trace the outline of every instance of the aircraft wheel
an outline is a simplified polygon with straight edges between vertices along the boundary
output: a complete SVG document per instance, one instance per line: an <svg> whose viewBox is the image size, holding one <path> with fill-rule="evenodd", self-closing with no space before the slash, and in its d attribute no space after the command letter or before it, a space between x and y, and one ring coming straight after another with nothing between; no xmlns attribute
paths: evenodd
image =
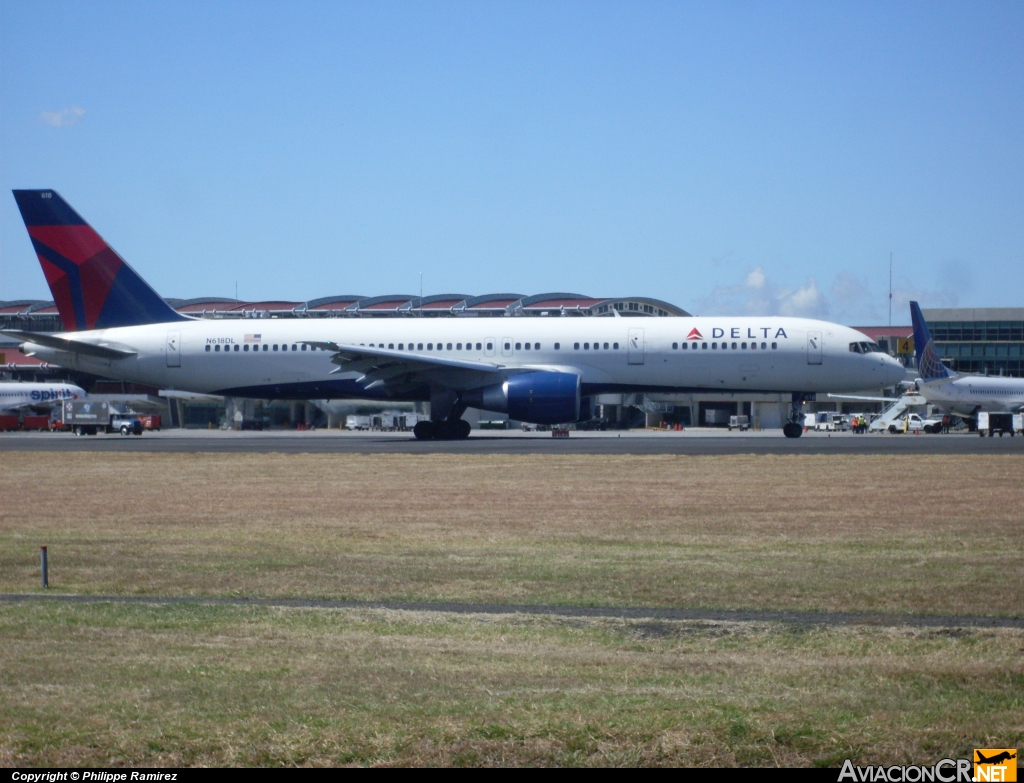
<svg viewBox="0 0 1024 783"><path fill-rule="evenodd" d="M797 438L801 437L803 430L801 426L793 422L789 422L784 425L783 429L784 435L788 438Z"/></svg>
<svg viewBox="0 0 1024 783"><path fill-rule="evenodd" d="M421 440L429 440L434 439L437 435L435 426L432 422L426 421L419 421L414 427L413 432L416 439Z"/></svg>
<svg viewBox="0 0 1024 783"><path fill-rule="evenodd" d="M460 420L454 424L455 436L458 439L468 439L471 432L471 425L466 420Z"/></svg>

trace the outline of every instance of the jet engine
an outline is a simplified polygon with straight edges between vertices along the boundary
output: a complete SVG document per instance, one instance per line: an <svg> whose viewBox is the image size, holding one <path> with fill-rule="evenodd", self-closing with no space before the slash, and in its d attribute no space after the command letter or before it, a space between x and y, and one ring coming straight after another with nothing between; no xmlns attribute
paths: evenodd
<svg viewBox="0 0 1024 783"><path fill-rule="evenodd" d="M580 377L572 373L537 371L510 376L503 383L463 392L460 398L465 405L490 411L506 413L514 420L538 424L552 424L573 422L578 420L580 412Z"/></svg>

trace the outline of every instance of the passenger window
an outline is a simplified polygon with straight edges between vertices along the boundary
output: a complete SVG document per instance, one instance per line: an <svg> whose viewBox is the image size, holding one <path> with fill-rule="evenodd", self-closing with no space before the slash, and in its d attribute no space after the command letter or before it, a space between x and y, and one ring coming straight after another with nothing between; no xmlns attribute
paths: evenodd
<svg viewBox="0 0 1024 783"><path fill-rule="evenodd" d="M208 343L205 347L206 352L210 352L211 351L211 347Z"/></svg>
<svg viewBox="0 0 1024 783"><path fill-rule="evenodd" d="M678 343L673 342L672 344L672 348L673 350L677 350L678 348Z"/></svg>
<svg viewBox="0 0 1024 783"><path fill-rule="evenodd" d="M604 343L603 347L606 351L609 347L609 345L608 343Z"/></svg>
<svg viewBox="0 0 1024 783"><path fill-rule="evenodd" d="M505 343L504 346L504 350L506 350L506 351L511 349L511 344L509 343Z"/></svg>
<svg viewBox="0 0 1024 783"><path fill-rule="evenodd" d="M301 349L302 351L306 351L307 350L307 346L304 342L304 344L302 344ZM293 349L294 351L294 348Z"/></svg>
<svg viewBox="0 0 1024 783"><path fill-rule="evenodd" d="M487 342L487 350L493 350L493 344L489 342L488 344ZM479 348L479 343L477 347Z"/></svg>
<svg viewBox="0 0 1024 783"><path fill-rule="evenodd" d="M449 343L447 345L447 350L451 350L452 349L452 345L453 344Z"/></svg>
<svg viewBox="0 0 1024 783"><path fill-rule="evenodd" d="M247 352L249 351L249 346L247 343L243 348L244 351Z"/></svg>
<svg viewBox="0 0 1024 783"><path fill-rule="evenodd" d="M267 344L264 344L262 348L262 349L264 352L268 351L269 347Z"/></svg>
<svg viewBox="0 0 1024 783"><path fill-rule="evenodd" d="M404 343L399 343L398 346L398 350L404 350Z"/></svg>
<svg viewBox="0 0 1024 783"><path fill-rule="evenodd" d="M681 349L684 350L688 350L688 344L686 343L682 343L681 345Z"/></svg>
<svg viewBox="0 0 1024 783"><path fill-rule="evenodd" d="M481 350L481 343L476 343L476 350ZM490 344L488 344L488 349L490 349Z"/></svg>
<svg viewBox="0 0 1024 783"><path fill-rule="evenodd" d="M279 349L279 346L276 344L273 345L273 350L276 351L280 350Z"/></svg>
<svg viewBox="0 0 1024 783"><path fill-rule="evenodd" d="M702 350L707 350L708 348L708 344L707 342L703 342L702 345Z"/></svg>
<svg viewBox="0 0 1024 783"><path fill-rule="evenodd" d="M774 341L771 345L771 346L773 350L777 349L777 343L775 342Z"/></svg>
<svg viewBox="0 0 1024 783"><path fill-rule="evenodd" d="M713 350L716 350L718 346L717 347L717 342L712 342L711 346Z"/></svg>
<svg viewBox="0 0 1024 783"><path fill-rule="evenodd" d="M390 343L388 345L388 349L391 350L395 349L394 348L394 344Z"/></svg>
<svg viewBox="0 0 1024 783"><path fill-rule="evenodd" d="M292 351L297 351L297 346L298 345L294 344L292 346Z"/></svg>
<svg viewBox="0 0 1024 783"><path fill-rule="evenodd" d="M738 349L737 348L737 344L738 343L734 342L731 344L731 348L734 350Z"/></svg>
<svg viewBox="0 0 1024 783"><path fill-rule="evenodd" d="M540 350L540 343L535 343L534 346L534 350Z"/></svg>
<svg viewBox="0 0 1024 783"><path fill-rule="evenodd" d="M761 350L766 350L767 348L767 344L764 342L762 342L760 348L761 346Z"/></svg>
<svg viewBox="0 0 1024 783"><path fill-rule="evenodd" d="M427 346L427 350L431 350L433 349L433 345L432 343L428 343Z"/></svg>
<svg viewBox="0 0 1024 783"><path fill-rule="evenodd" d="M219 352L220 350L220 345L218 344L219 345L215 345L215 351Z"/></svg>
<svg viewBox="0 0 1024 783"><path fill-rule="evenodd" d="M460 351L462 350L462 343L457 343L456 345L456 349Z"/></svg>
<svg viewBox="0 0 1024 783"><path fill-rule="evenodd" d="M556 342L554 345L554 350L560 350L560 343Z"/></svg>
<svg viewBox="0 0 1024 783"><path fill-rule="evenodd" d="M586 342L584 344L584 350L589 350L590 346L590 344Z"/></svg>
<svg viewBox="0 0 1024 783"><path fill-rule="evenodd" d="M613 348L614 350L618 350L619 349L619 345L616 341L616 343L613 343Z"/></svg>
<svg viewBox="0 0 1024 783"><path fill-rule="evenodd" d="M579 350L580 346L581 345L577 342L578 343L574 343L574 350Z"/></svg>
<svg viewBox="0 0 1024 783"><path fill-rule="evenodd" d="M417 346L417 350L423 350L423 345L422 343L418 343Z"/></svg>

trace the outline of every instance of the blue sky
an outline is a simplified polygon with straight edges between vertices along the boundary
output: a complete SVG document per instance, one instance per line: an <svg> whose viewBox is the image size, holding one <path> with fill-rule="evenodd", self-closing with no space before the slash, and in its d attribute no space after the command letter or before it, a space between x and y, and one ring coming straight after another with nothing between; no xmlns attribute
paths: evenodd
<svg viewBox="0 0 1024 783"><path fill-rule="evenodd" d="M895 259L896 323L908 322L907 298L929 306L1024 306L1024 3L455 3L61 2L5 0L0 5L0 187L55 187L162 295L179 297L235 295L245 299L304 299L333 294L418 293L421 271L426 294L555 291L660 297L699 314L811 314L849 323L885 323L889 252ZM0 193L0 299L50 298L12 197Z"/></svg>

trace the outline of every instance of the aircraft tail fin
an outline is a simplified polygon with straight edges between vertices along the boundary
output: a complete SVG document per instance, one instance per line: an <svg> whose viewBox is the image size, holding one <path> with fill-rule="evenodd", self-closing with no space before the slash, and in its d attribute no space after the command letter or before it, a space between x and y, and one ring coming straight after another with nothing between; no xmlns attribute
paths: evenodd
<svg viewBox="0 0 1024 783"><path fill-rule="evenodd" d="M924 381L937 380L952 377L952 373L941 361L935 348L931 335L920 308L918 302L911 300L910 305L917 362L919 371Z"/></svg>
<svg viewBox="0 0 1024 783"><path fill-rule="evenodd" d="M14 190L14 195L66 331L77 331L187 320L167 304L67 203L55 190Z"/></svg>

